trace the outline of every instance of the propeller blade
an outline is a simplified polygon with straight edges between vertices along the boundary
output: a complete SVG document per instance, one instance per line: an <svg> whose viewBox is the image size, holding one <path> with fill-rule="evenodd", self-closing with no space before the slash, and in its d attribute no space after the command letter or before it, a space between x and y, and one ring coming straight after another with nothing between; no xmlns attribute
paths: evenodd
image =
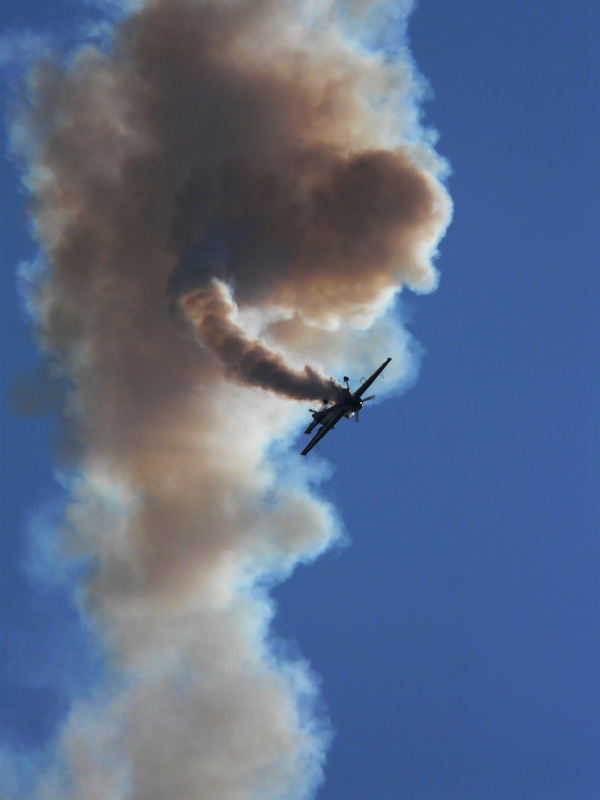
<svg viewBox="0 0 600 800"><path fill-rule="evenodd" d="M356 410L354 418L356 423L358 423L359 419L359 410Z"/></svg>
<svg viewBox="0 0 600 800"><path fill-rule="evenodd" d="M372 395L368 397L363 399L362 401L363 403L373 399L377 396L376 395Z"/></svg>

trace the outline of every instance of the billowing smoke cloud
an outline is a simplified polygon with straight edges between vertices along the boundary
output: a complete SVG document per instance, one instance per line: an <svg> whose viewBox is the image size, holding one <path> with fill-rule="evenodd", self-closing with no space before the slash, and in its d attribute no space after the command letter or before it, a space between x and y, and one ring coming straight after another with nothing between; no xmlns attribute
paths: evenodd
<svg viewBox="0 0 600 800"><path fill-rule="evenodd" d="M66 554L86 558L90 572L80 586L80 602L111 660L111 673L91 697L75 699L57 739L51 766L38 775L36 799L229 800L308 797L319 782L329 737L326 724L312 713L316 682L307 664L278 657L268 638L272 607L264 586L326 549L339 533L335 511L312 492L296 456L283 447L297 427L300 400L331 396L337 385L326 377L354 364L368 367L387 356L394 336L388 310L403 285L424 292L436 286L431 259L450 217L450 202L436 175L443 166L424 142L415 106L419 88L408 60L368 48L356 31L376 39L369 22L382 17L390 3L275 0L146 0L116 27L109 52L84 45L65 66L48 60L30 73L30 95L14 122L13 141L26 160L34 223L46 264L30 282L29 296L41 344L71 387L63 411L84 453L70 479L71 498L61 536ZM404 6L395 7L399 33Z"/></svg>

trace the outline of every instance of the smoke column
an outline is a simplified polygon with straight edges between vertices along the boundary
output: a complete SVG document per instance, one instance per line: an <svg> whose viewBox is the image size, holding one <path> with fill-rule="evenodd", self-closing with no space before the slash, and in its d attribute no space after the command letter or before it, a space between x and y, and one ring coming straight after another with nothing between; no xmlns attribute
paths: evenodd
<svg viewBox="0 0 600 800"><path fill-rule="evenodd" d="M432 258L450 217L450 201L438 178L444 168L418 124L419 85L407 56L374 47L379 30L402 31L409 9L407 3L268 0L145 0L114 28L110 49L83 45L65 65L48 58L29 74L28 92L13 122L13 144L24 160L41 265L29 279L28 297L41 347L71 387L64 398L64 417L82 452L69 476L70 499L60 537L65 558L78 557L90 565L78 588L78 602L110 659L110 671L93 693L75 698L33 791L36 800L267 800L310 797L320 781L329 737L327 724L313 712L316 682L306 663L281 657L268 635L273 608L265 587L329 547L340 531L334 510L314 493L296 454L285 450L306 409L296 402L336 391L328 376L377 364L407 338L389 310L404 285L422 293L436 287Z"/></svg>

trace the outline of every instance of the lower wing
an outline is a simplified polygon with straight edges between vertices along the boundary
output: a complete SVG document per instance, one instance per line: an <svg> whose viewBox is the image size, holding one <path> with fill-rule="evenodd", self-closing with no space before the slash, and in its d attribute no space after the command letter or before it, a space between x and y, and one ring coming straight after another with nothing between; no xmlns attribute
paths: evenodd
<svg viewBox="0 0 600 800"><path fill-rule="evenodd" d="M313 448L337 423L344 415L346 409L342 409L338 413L331 417L328 421L314 436L306 447L302 450L301 455L307 455Z"/></svg>

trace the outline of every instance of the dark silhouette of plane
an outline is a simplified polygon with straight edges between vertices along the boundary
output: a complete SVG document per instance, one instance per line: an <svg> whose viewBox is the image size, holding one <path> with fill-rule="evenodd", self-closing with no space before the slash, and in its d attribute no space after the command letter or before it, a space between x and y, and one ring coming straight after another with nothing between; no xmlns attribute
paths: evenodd
<svg viewBox="0 0 600 800"><path fill-rule="evenodd" d="M388 358L353 394L348 385L349 377L343 377L347 387L343 391L342 399L335 403L330 403L327 399L323 399L323 407L319 410L310 409L313 419L304 434L311 434L316 426L321 426L309 443L300 453L305 456L329 431L331 431L342 418L350 419L353 417L358 422L360 410L365 402L374 399L375 394L363 399L364 393L384 370L392 359Z"/></svg>

